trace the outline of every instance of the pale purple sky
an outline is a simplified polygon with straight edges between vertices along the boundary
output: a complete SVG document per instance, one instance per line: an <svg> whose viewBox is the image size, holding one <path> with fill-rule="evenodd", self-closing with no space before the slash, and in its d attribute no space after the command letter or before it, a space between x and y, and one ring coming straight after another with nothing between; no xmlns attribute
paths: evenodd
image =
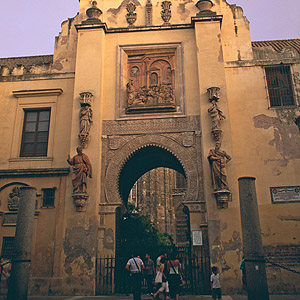
<svg viewBox="0 0 300 300"><path fill-rule="evenodd" d="M1 6L0 29L0 57L11 57L53 54L54 48L54 40L61 30L61 23L68 18L74 17L79 9L79 4L78 0L2 0ZM242 7L245 15L250 22L250 28L252 41L296 38L300 38L300 0L226 0L231 4L236 4Z"/></svg>

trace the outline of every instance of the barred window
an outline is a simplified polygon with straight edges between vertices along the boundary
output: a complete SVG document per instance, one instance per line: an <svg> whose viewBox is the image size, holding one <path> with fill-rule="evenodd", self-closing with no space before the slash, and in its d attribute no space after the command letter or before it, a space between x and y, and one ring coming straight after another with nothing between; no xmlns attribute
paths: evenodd
<svg viewBox="0 0 300 300"><path fill-rule="evenodd" d="M43 200L42 207L48 208L49 207L54 207L55 193L56 188L44 188L46 189L42 189L43 193Z"/></svg>
<svg viewBox="0 0 300 300"><path fill-rule="evenodd" d="M21 150L20 157L47 156L48 140L49 129L50 113L50 109L44 109L40 110L24 110L24 120Z"/></svg>
<svg viewBox="0 0 300 300"><path fill-rule="evenodd" d="M285 66L276 66L266 67L265 69L268 88L271 107L288 106L295 105L295 102L293 94L292 82L291 77L290 66Z"/></svg>
<svg viewBox="0 0 300 300"><path fill-rule="evenodd" d="M15 252L14 251L14 237L3 237L2 243L2 247L1 256L6 259L10 259L11 260L14 256Z"/></svg>

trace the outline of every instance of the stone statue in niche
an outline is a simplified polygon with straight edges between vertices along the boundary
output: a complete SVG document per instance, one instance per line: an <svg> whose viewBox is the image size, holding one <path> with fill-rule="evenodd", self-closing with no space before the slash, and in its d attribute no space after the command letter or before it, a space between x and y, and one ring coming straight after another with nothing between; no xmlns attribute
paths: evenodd
<svg viewBox="0 0 300 300"><path fill-rule="evenodd" d="M87 155L82 152L83 148L79 146L76 150L77 150L77 155L76 155L72 158L71 159L69 154L67 161L72 167L73 169L72 181L73 189L73 193L86 193L87 187L87 177L93 178L92 177L92 166Z"/></svg>
<svg viewBox="0 0 300 300"><path fill-rule="evenodd" d="M78 136L79 140L79 144L84 148L86 147L88 143L90 138L89 133L90 135L90 129L92 124L93 112L91 106L92 102L93 94L89 92L83 92L81 93L80 94L80 104L81 106L79 114L80 128L80 132Z"/></svg>
<svg viewBox="0 0 300 300"><path fill-rule="evenodd" d="M21 192L20 187L14 187L9 195L8 200L8 210L11 211L17 211L20 199L20 194Z"/></svg>
<svg viewBox="0 0 300 300"><path fill-rule="evenodd" d="M174 75L174 53L154 53L152 54L147 54L132 56L128 58L128 72L129 76L127 86L126 84L127 105L126 112L129 113L145 112L149 111L153 112L164 111L176 111L176 102L174 88L174 84L175 80Z"/></svg>

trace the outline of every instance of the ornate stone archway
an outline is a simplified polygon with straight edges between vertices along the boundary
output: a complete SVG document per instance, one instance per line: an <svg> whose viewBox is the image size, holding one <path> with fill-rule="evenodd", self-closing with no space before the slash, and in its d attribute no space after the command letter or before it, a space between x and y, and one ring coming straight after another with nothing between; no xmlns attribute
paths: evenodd
<svg viewBox="0 0 300 300"><path fill-rule="evenodd" d="M100 208L99 212L100 216L99 222L100 226L99 235L99 252L114 255L116 244L115 226L116 208L125 206L119 191L119 182L120 174L125 166L133 156L144 149L153 147L165 152L174 163L174 165L169 166L185 175L187 184L186 194L183 203L189 210L191 218L191 225L198 228L207 226L206 210L206 206L203 189L203 170L202 164L200 119L198 116L179 118L143 119L115 121L103 121L103 150L102 163ZM158 167L153 164L153 168Z"/></svg>
<svg viewBox="0 0 300 300"><path fill-rule="evenodd" d="M189 153L184 147L168 137L161 135L145 135L143 136L134 137L116 152L108 165L105 176L105 198L108 203L115 202L122 202L121 195L120 197L118 182L119 184L119 175L127 162L134 153L146 147L156 147L161 148L169 152L181 165L185 174L187 182L187 191L185 201L186 202L194 201L199 198L199 172L196 167L196 165Z"/></svg>

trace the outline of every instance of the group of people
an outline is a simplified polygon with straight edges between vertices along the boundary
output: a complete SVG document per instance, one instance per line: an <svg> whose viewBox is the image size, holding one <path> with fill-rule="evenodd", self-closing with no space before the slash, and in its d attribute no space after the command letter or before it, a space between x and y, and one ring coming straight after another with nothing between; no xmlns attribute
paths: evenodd
<svg viewBox="0 0 300 300"><path fill-rule="evenodd" d="M141 300L141 284L143 277L143 275L146 280L147 284L148 292L154 299L158 299L159 294L164 293L166 300L170 299L175 300L179 300L180 288L183 282L182 277L182 272L181 265L175 254L168 257L166 253L162 253L156 260L155 265L149 254L146 254L144 263L139 256L133 255L128 261L126 265L126 269L130 272L131 282L133 296L133 300ZM156 289L154 290L153 280L155 283Z"/></svg>

